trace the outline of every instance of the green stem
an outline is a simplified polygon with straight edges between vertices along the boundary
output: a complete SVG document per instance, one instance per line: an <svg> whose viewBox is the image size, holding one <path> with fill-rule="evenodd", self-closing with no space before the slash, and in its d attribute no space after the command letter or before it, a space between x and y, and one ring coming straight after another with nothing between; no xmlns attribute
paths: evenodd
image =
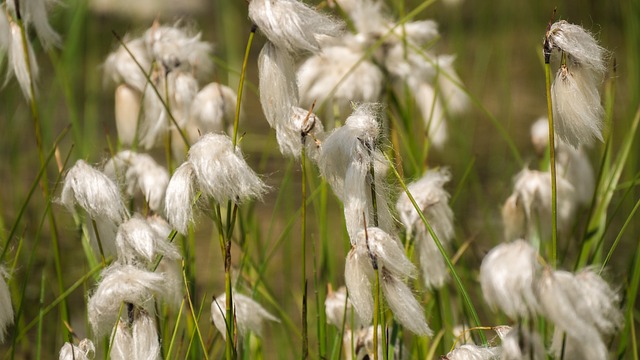
<svg viewBox="0 0 640 360"><path fill-rule="evenodd" d="M552 222L552 239L550 264L554 269L557 264L557 199L555 147L555 143L552 101L551 94L551 75L550 64L546 61L545 66L546 92L549 132L549 146L551 178L552 194L551 204Z"/></svg>
<svg viewBox="0 0 640 360"><path fill-rule="evenodd" d="M455 282L468 310L470 313L475 326L480 326L480 321L474 306L466 290L463 285L461 280L454 267L441 242L431 226L425 217L422 211L412 195L409 191L404 181L400 176L397 170L393 165L393 162L386 153L383 153L402 188L405 192L421 219L421 220L427 229L443 258ZM480 334L483 344L487 344L486 336L482 333Z"/></svg>
<svg viewBox="0 0 640 360"><path fill-rule="evenodd" d="M257 32L257 27L254 23L251 28L251 29L245 52L240 78L237 94L236 111L234 121L233 139L232 137L234 147L236 146L237 142L238 127L240 115L241 102L243 91L246 74L246 70L248 62L251 47L254 37L256 30Z"/></svg>

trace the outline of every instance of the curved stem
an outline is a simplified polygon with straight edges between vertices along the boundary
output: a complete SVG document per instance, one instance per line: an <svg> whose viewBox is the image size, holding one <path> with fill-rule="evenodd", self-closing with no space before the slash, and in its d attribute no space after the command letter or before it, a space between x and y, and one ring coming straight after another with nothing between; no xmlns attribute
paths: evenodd
<svg viewBox="0 0 640 360"><path fill-rule="evenodd" d="M550 171L551 175L552 197L551 201L552 225L552 239L550 263L553 268L556 268L557 258L557 198L556 175L555 147L553 113L551 93L551 75L550 64L546 61L545 66L546 89L549 132Z"/></svg>

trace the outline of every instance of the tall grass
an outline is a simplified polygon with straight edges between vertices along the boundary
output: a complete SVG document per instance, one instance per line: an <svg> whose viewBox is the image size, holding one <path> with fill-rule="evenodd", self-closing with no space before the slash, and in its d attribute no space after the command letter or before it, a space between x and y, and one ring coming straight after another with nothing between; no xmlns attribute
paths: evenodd
<svg viewBox="0 0 640 360"><path fill-rule="evenodd" d="M351 247L341 204L306 152L299 160L283 157L263 115L258 96L257 56L266 39L249 23L245 2L221 0L188 17L190 25L202 31L202 40L215 43L215 72L207 78L239 91L232 127L233 142L271 190L261 200L202 204L201 193L193 200L206 209L183 235L173 231L167 240L180 249L183 299L175 308L159 302L153 306L163 359L240 358L247 359L344 358L354 350L356 341L342 342L354 319L345 315L342 328L326 324L325 300L344 283L345 259ZM537 156L529 140L529 126L547 110L541 40L552 8L545 2L528 2L521 7L505 0L490 3L465 1L457 7L431 1L391 0L385 4L401 30L409 20L433 19L439 23L440 38L423 50L457 53L455 64L471 106L465 114L449 118L449 138L442 150L434 149L426 136L417 100L388 84L382 93L385 134L379 145L386 157L387 177L395 199L428 169L449 167L453 180L446 185L455 219L455 237L449 247L442 244L426 213L417 212L445 262L452 280L439 290L428 289L419 277L408 283L435 335L415 336L396 320L377 287L384 278L376 272L375 327L371 345L381 348L380 359L391 359L400 352L407 358L439 358L470 337L480 346L499 346L494 330L497 325L538 328L546 348L552 343L553 325L539 317L512 319L486 305L477 276L484 255L504 240L500 208L511 193L513 178L523 167L547 170L548 158ZM64 40L60 47L44 50L30 28L23 39L33 43L41 74L32 102L25 101L14 78L0 90L0 121L3 127L0 156L0 265L7 270L14 317L0 350L0 359L56 358L63 344L91 337L96 345L96 358L107 358L112 350L112 333L94 338L87 314L88 298L95 292L102 269L116 260L112 257L98 258L90 246L91 223L81 215L72 215L60 205L60 191L67 171L78 158L100 165L122 148L115 128L112 85L103 86L102 61L123 40L111 34L140 33L151 26L153 19L96 14L85 1L70 0L65 7L53 6L49 20ZM590 204L577 211L570 233L543 240L539 256L554 268L569 270L597 267L617 290L624 319L621 329L607 344L609 353L621 358L638 358L638 282L640 278L639 228L638 221L640 153L638 130L640 115L639 0L608 6L596 1L580 7L560 4L557 15L592 30L605 48L612 50L609 75L602 85L606 127L605 142L587 150L596 175L596 187ZM240 312L232 306L237 292L258 301L277 321L265 321L263 332L240 336ZM212 297L225 293L226 341L211 322ZM181 159L172 158L170 145L149 151L166 168L178 168ZM318 103L317 110L336 120L335 124L324 123L326 130L341 126L349 115ZM417 264L414 239L404 235L400 237L407 255ZM147 203L137 196L126 205L146 215L151 213ZM340 19L348 15L324 1L316 6ZM389 33L365 49L366 57L379 51ZM165 24L171 24L179 14L156 11ZM0 52L0 65L7 68L6 54ZM162 262L159 257L153 260L153 271ZM305 143L323 140L302 136ZM178 135L188 143L186 130ZM153 89L159 97L166 89Z"/></svg>

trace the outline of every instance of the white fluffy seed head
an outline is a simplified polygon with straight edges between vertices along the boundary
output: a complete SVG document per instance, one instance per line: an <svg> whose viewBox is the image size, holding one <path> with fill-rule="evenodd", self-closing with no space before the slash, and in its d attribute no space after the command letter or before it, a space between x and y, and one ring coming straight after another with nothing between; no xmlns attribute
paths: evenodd
<svg viewBox="0 0 640 360"><path fill-rule="evenodd" d="M100 283L88 302L89 321L96 336L102 336L112 328L117 320L122 305L126 314L128 303L149 313L154 313L154 297L160 299L169 296L166 282L163 275L142 270L130 265L121 265L116 263L102 271Z"/></svg>
<svg viewBox="0 0 640 360"><path fill-rule="evenodd" d="M505 225L505 235L509 241L520 237L531 239L538 237L543 239L550 238L550 223L546 220L551 218L551 186L550 173L531 170L524 168L515 178L514 191L503 207L503 221ZM556 180L557 191L558 231L565 234L569 231L573 221L577 202L574 188L568 180L559 176Z"/></svg>
<svg viewBox="0 0 640 360"><path fill-rule="evenodd" d="M442 104L440 97L436 95L436 90L428 83L424 82L420 82L413 85L414 81L407 82L411 88L422 116L431 145L438 149L442 149L448 138L448 133L445 115L445 110Z"/></svg>
<svg viewBox="0 0 640 360"><path fill-rule="evenodd" d="M327 322L332 325L342 330L344 322L345 329L358 329L365 324L354 311L351 301L347 296L347 290L344 286L335 291L329 291L325 300L325 310Z"/></svg>
<svg viewBox="0 0 640 360"><path fill-rule="evenodd" d="M539 307L536 299L535 286L539 277L540 267L537 262L537 252L530 244L523 240L517 240L510 243L504 243L491 250L484 258L480 270L480 282L485 300L494 309L498 308L513 319L527 318L537 313Z"/></svg>
<svg viewBox="0 0 640 360"><path fill-rule="evenodd" d="M420 208L429 224L442 244L446 246L455 235L453 224L453 212L448 204L449 194L443 187L450 179L451 175L447 169L428 170L423 177L407 186L409 191ZM427 287L440 288L449 279L448 269L434 240L422 221L405 192L399 196L396 206L400 219L405 226L409 234L413 235L424 282Z"/></svg>
<svg viewBox="0 0 640 360"><path fill-rule="evenodd" d="M490 360L499 359L501 355L502 351L502 347L487 347L468 344L467 345L463 345L449 352L443 359L450 360Z"/></svg>
<svg viewBox="0 0 640 360"><path fill-rule="evenodd" d="M115 181L125 187L127 195L133 197L138 191L142 193L150 209L156 212L162 212L164 209L165 194L169 179L169 174L167 170L161 166L148 154L137 153L129 150L119 152L104 165L104 172Z"/></svg>
<svg viewBox="0 0 640 360"><path fill-rule="evenodd" d="M162 359L160 344L158 339L157 326L154 316L143 310L139 310L134 314L135 318L132 325L133 355L133 359L158 360Z"/></svg>
<svg viewBox="0 0 640 360"><path fill-rule="evenodd" d="M379 101L383 88L384 75L380 69L364 56L364 51L359 50L348 44L324 47L321 52L307 59L300 67L298 71L298 80L301 102L304 107L309 107L315 100L317 104L326 103L327 114L335 110L329 105L333 104L342 113L348 113L351 103L371 103Z"/></svg>
<svg viewBox="0 0 640 360"><path fill-rule="evenodd" d="M30 0L28 1L20 1L20 14L26 28L32 24L36 31L37 36L45 49L49 49L53 46L59 46L61 41L60 36L50 25L47 16L49 11L47 8L59 2L55 0ZM6 2L8 10L13 14L14 18L17 18L16 11L16 0L7 0Z"/></svg>
<svg viewBox="0 0 640 360"><path fill-rule="evenodd" d="M345 264L345 283L349 293L349 297L360 319L366 324L371 323L373 312L373 299L371 291L371 279L374 275L373 269L371 263L371 259L365 247L360 246L355 246L349 252Z"/></svg>
<svg viewBox="0 0 640 360"><path fill-rule="evenodd" d="M385 174L387 169L384 165L383 155L373 149L380 135L380 126L377 118L379 109L379 104L360 104L342 127L336 129L330 133L322 143L318 160L318 164L322 176L329 182L337 196L342 200L344 195L344 184L347 171L352 164L368 168L372 161L375 162L376 178Z"/></svg>
<svg viewBox="0 0 640 360"><path fill-rule="evenodd" d="M134 144L136 135L141 107L141 93L129 85L125 84L121 84L116 88L115 95L115 113L116 129L118 134L118 138L121 144L125 146L130 146Z"/></svg>
<svg viewBox="0 0 640 360"><path fill-rule="evenodd" d="M233 148L233 143L228 136L220 134L206 134L189 149L189 161L193 166L200 189L203 193L219 203L223 203L229 200L238 203L253 199L259 198L267 192L268 188L246 162L239 147Z"/></svg>
<svg viewBox="0 0 640 360"><path fill-rule="evenodd" d="M211 73L213 65L210 55L212 48L211 44L201 40L201 33L194 33L191 29L183 28L179 22L171 26L163 26L158 23L154 23L152 27L146 31L143 36L147 51L167 72L169 72L179 69L185 70L203 77Z"/></svg>
<svg viewBox="0 0 640 360"><path fill-rule="evenodd" d="M120 319L113 329L110 338L114 340L110 343L111 349L111 353L110 351L111 360L128 360L132 358L134 353L133 344L133 337L130 328L126 323L126 322Z"/></svg>
<svg viewBox="0 0 640 360"><path fill-rule="evenodd" d="M92 219L107 220L114 224L119 224L129 217L128 212L122 200L120 192L117 186L108 176L89 165L83 160L78 160L74 166L67 172L61 194L60 202L72 212L75 210L75 205L79 206L87 212Z"/></svg>
<svg viewBox="0 0 640 360"><path fill-rule="evenodd" d="M235 319L239 336L244 337L250 332L252 332L259 337L262 337L263 329L265 321L269 321L280 322L279 319L272 315L257 302L251 298L234 292L232 296L233 302ZM226 312L226 295L223 293L217 297L212 301L211 310L212 321L225 340L227 333L225 320Z"/></svg>
<svg viewBox="0 0 640 360"><path fill-rule="evenodd" d="M606 54L606 50L600 46L592 35L579 25L571 24L564 20L561 20L551 25L546 35L546 40L548 41L551 48L559 49L572 57L580 64L587 67L601 75L606 72L606 65L605 60Z"/></svg>
<svg viewBox="0 0 640 360"><path fill-rule="evenodd" d="M456 57L452 55L442 55L437 57L436 61L438 66L437 78L437 82L440 93L439 95L443 102L446 108L450 114L461 114L469 107L469 99L462 85L462 82L454 68L453 64Z"/></svg>
<svg viewBox="0 0 640 360"><path fill-rule="evenodd" d="M596 139L603 141L602 133L604 110L601 104L598 88L598 80L592 71L580 64L568 64L560 67L551 87L555 132L564 141L575 148L582 144L590 145Z"/></svg>
<svg viewBox="0 0 640 360"><path fill-rule="evenodd" d="M93 343L90 339L83 339L77 345L67 342L66 341L60 350L59 356L59 360L92 360L95 356L95 347Z"/></svg>
<svg viewBox="0 0 640 360"><path fill-rule="evenodd" d="M12 305L11 296L6 280L9 276L4 267L5 266L0 266L0 343L4 343L7 327L13 323L14 314Z"/></svg>
<svg viewBox="0 0 640 360"><path fill-rule="evenodd" d="M504 336L501 336L502 344L502 355L501 360L519 360L523 359L536 360L542 360L546 359L546 352L540 335L535 332L531 332L523 327L520 326L511 328Z"/></svg>
<svg viewBox="0 0 640 360"><path fill-rule="evenodd" d="M324 134L324 129L321 121L317 115L302 108L296 107L292 107L290 113L290 118L284 120L276 124L276 134L278 143L282 154L296 158L300 157L304 140L305 149L309 158L314 159L318 157L318 147L315 141L319 138L322 138Z"/></svg>
<svg viewBox="0 0 640 360"><path fill-rule="evenodd" d="M213 82L203 87L197 94L193 100L190 110L190 124L197 129L200 134L213 133L222 133L230 129L233 125L236 110L237 98L235 91L229 87L221 84ZM198 139L190 139L193 141Z"/></svg>
<svg viewBox="0 0 640 360"><path fill-rule="evenodd" d="M147 81L145 73L151 70L152 59L146 50L146 46L142 38L137 38L130 40L124 39L125 46L120 45L116 50L109 54L104 64L105 79L110 79L116 84L126 84L140 93L144 91ZM136 64L136 60L141 65Z"/></svg>
<svg viewBox="0 0 640 360"><path fill-rule="evenodd" d="M8 55L9 62L7 68L7 75L5 79L4 86L15 75L23 93L25 99L29 100L36 95L31 92L31 83L34 83L33 89L36 89L35 85L39 74L39 69L36 60L34 51L30 42L26 41L28 57L30 67L27 67L27 60L25 54L20 27L15 22L11 21L9 23L11 40Z"/></svg>
<svg viewBox="0 0 640 360"><path fill-rule="evenodd" d="M268 41L264 46L259 55L258 61L260 96L260 100L264 114L271 127L276 128L280 123L285 122L291 117L291 112L293 107L298 105L299 96L296 81L294 60L287 52L278 48L272 43Z"/></svg>
<svg viewBox="0 0 640 360"><path fill-rule="evenodd" d="M126 264L136 265L141 263L146 264L152 263L159 255L175 260L180 258L180 254L176 246L168 242L166 238L159 233L148 223L146 219L139 215L134 215L132 218L120 225L116 237L116 241L119 261Z"/></svg>
<svg viewBox="0 0 640 360"><path fill-rule="evenodd" d="M421 305L416 299L408 286L403 281L398 278L399 276L389 271L386 264L381 267L380 277L381 285L387 303L393 312L395 317L399 323L409 330L418 335L423 335L432 336L433 332L429 327L426 322L423 309Z"/></svg>
<svg viewBox="0 0 640 360"><path fill-rule="evenodd" d="M356 238L356 247L360 248L360 251L365 253L370 252L375 258L379 267L383 267L394 276L400 278L415 277L416 273L416 268L407 257L399 240L393 236L379 228L373 227L366 228L368 229L359 231Z"/></svg>
<svg viewBox="0 0 640 360"><path fill-rule="evenodd" d="M343 24L311 8L302 2L295 0L251 0L249 4L249 18L257 25L259 30L273 43L278 47L292 54L300 54L306 52L317 52L320 47L319 41L324 37L341 35Z"/></svg>
<svg viewBox="0 0 640 360"><path fill-rule="evenodd" d="M168 184L165 195L165 211L169 222L180 234L187 234L189 224L193 221L193 208L196 197L196 176L192 163L185 162L176 169Z"/></svg>

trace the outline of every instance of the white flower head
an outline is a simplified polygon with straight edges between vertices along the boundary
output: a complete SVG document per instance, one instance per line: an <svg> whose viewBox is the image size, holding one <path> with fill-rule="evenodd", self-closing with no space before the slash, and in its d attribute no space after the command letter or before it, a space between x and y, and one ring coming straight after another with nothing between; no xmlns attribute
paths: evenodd
<svg viewBox="0 0 640 360"><path fill-rule="evenodd" d="M213 82L203 87L197 94L193 100L190 111L190 124L196 128L200 134L213 133L222 133L230 129L233 125L236 110L237 100L236 92L228 86Z"/></svg>
<svg viewBox="0 0 640 360"><path fill-rule="evenodd" d="M252 199L259 198L266 192L268 188L246 162L239 147L234 148L231 140L228 136L220 134L206 134L190 148L188 160L192 165L197 178L200 189L205 194L219 203L223 203L229 200L239 203Z"/></svg>
<svg viewBox="0 0 640 360"><path fill-rule="evenodd" d="M602 133L604 110L601 104L598 88L598 81L591 72L582 65L569 63L560 67L551 87L555 133L564 141L575 148L582 144L590 145L596 139L603 141Z"/></svg>
<svg viewBox="0 0 640 360"><path fill-rule="evenodd" d="M125 146L131 146L135 143L141 108L141 93L127 84L120 84L115 91L115 103L114 108L115 113L116 129L120 143Z"/></svg>
<svg viewBox="0 0 640 360"><path fill-rule="evenodd" d="M151 210L157 212L161 212L164 207L164 199L166 190L169 180L169 174L167 170L161 166L148 154L137 153L129 150L125 150L118 153L105 164L103 172L117 182L121 184L125 187L127 195L133 197L139 191L142 193Z"/></svg>
<svg viewBox="0 0 640 360"><path fill-rule="evenodd" d="M582 353L585 359L591 360L607 358L607 348L602 335L609 335L615 332L622 318L620 311L616 306L617 297L605 282L594 274L581 273L577 275L564 271L557 271L545 270L538 286L538 296L541 307L546 318L555 324L557 331L565 333L575 346L571 346L578 353ZM551 347L557 349L561 346L556 345ZM562 338L562 334L555 337Z"/></svg>
<svg viewBox="0 0 640 360"><path fill-rule="evenodd" d="M438 68L437 77L440 95L449 113L456 114L462 113L468 108L469 100L468 96L463 89L461 80L453 67L453 63L456 57L452 55L441 55L436 58Z"/></svg>
<svg viewBox="0 0 640 360"><path fill-rule="evenodd" d="M13 323L14 319L14 313L12 305L11 296L6 280L9 276L3 266L0 266L0 343L4 342L5 337L7 328L9 326Z"/></svg>
<svg viewBox="0 0 640 360"><path fill-rule="evenodd" d="M523 237L529 239L537 234L544 238L549 237L551 229L548 221L551 217L551 186L550 173L531 170L525 168L516 176L513 193L504 205L502 211L505 228L505 236L508 241ZM558 228L559 232L567 232L573 222L577 203L574 188L569 181L562 177L557 177L556 182L557 190Z"/></svg>
<svg viewBox="0 0 640 360"><path fill-rule="evenodd" d="M161 299L172 295L168 293L167 285L163 275L142 270L130 265L121 265L116 263L102 271L100 283L88 302L89 321L96 336L101 336L111 329L118 320L121 306L125 306L122 312L126 314L128 304L151 313L154 313L154 297Z"/></svg>
<svg viewBox="0 0 640 360"><path fill-rule="evenodd" d="M259 75L260 99L263 111L267 120L272 128L276 128L280 123L287 122L291 116L292 108L298 105L298 90L296 81L294 60L287 52L277 48L272 42L267 42L262 49L259 55L258 61Z"/></svg>
<svg viewBox="0 0 640 360"><path fill-rule="evenodd" d="M181 166L176 169L167 186L165 198L165 211L169 222L176 230L182 234L187 233L189 223L193 221L193 206L196 199L196 182L195 171L191 162L184 162Z"/></svg>
<svg viewBox="0 0 640 360"><path fill-rule="evenodd" d="M111 334L110 339L113 339L110 345L111 349L110 355L112 360L127 360L132 358L134 353L133 344L133 337L128 323L120 319L114 327Z"/></svg>
<svg viewBox="0 0 640 360"><path fill-rule="evenodd" d="M327 323L333 325L339 329L343 329L343 323L345 329L357 329L365 324L353 310L353 306L350 299L347 296L347 290L344 286L335 291L330 289L325 300L325 310Z"/></svg>
<svg viewBox="0 0 640 360"><path fill-rule="evenodd" d="M347 256L345 264L345 283L349 293L349 298L359 318L366 324L370 323L372 319L374 308L374 304L372 294L371 283L370 279L374 277L374 271L371 262L371 258L365 246L356 246L351 248Z"/></svg>
<svg viewBox="0 0 640 360"><path fill-rule="evenodd" d="M302 2L295 0L250 0L249 5L249 17L258 27L267 38L278 47L292 54L298 54L306 52L317 52L320 47L319 41L325 36L339 36L342 31L343 24L329 17L318 12Z"/></svg>
<svg viewBox="0 0 640 360"><path fill-rule="evenodd" d="M502 342L502 355L501 360L519 360L523 359L538 360L542 360L546 359L546 355L542 340L539 334L530 331L521 326L512 328L503 336L501 336Z"/></svg>
<svg viewBox="0 0 640 360"><path fill-rule="evenodd" d="M537 252L530 244L523 240L517 240L510 243L504 243L491 250L484 258L480 270L480 281L484 298L493 309L498 308L513 319L527 318L537 313L538 309L538 304L536 299L535 286L539 277L540 267L537 262Z"/></svg>
<svg viewBox="0 0 640 360"><path fill-rule="evenodd" d="M324 47L321 52L307 59L300 67L298 71L298 82L302 106L309 107L314 101L318 104L326 103L327 114L333 112L332 105L336 105L341 113L348 113L351 102L360 103L371 103L379 101L383 88L384 76L381 70L368 59L364 58L364 52L354 48L351 43L339 44Z"/></svg>
<svg viewBox="0 0 640 360"><path fill-rule="evenodd" d="M143 310L138 310L134 315L134 320L132 324L132 341L133 359L159 360L162 359L160 344L158 338L157 327L155 317Z"/></svg>
<svg viewBox="0 0 640 360"><path fill-rule="evenodd" d="M384 265L380 275L381 285L386 301L398 322L409 330L418 335L423 335L432 336L433 333L425 321L424 310L421 305L414 296L410 288Z"/></svg>
<svg viewBox="0 0 640 360"><path fill-rule="evenodd" d="M147 85L147 80L145 72L151 71L152 58L147 51L144 39L140 38L136 38L129 40L125 35L124 46L120 45L116 50L109 54L104 64L104 70L106 77L111 79L116 84L126 84L140 93L142 93Z"/></svg>
<svg viewBox="0 0 640 360"><path fill-rule="evenodd" d="M38 37L44 48L47 49L53 46L59 46L61 41L60 37L51 26L48 20L47 15L49 11L47 8L59 2L55 0L27 0L27 1L19 1L21 17L27 27L31 25L35 28ZM6 0L8 11L10 11L16 16L16 0Z"/></svg>
<svg viewBox="0 0 640 360"><path fill-rule="evenodd" d="M352 164L357 163L365 168L369 167L372 161L387 164L381 160L382 156L373 151L381 132L378 116L379 104L360 104L342 127L336 129L328 135L322 143L320 156L318 162L321 174L331 185L337 196L342 199L344 195L343 190L347 170Z"/></svg>
<svg viewBox="0 0 640 360"><path fill-rule="evenodd" d="M92 360L95 356L95 347L93 343L90 339L83 339L77 345L67 342L66 341L60 350L59 356L59 360Z"/></svg>
<svg viewBox="0 0 640 360"><path fill-rule="evenodd" d="M119 260L126 264L136 265L140 262L144 263L152 263L157 256L161 255L170 259L179 259L180 255L176 246L170 243L147 222L147 220L139 215L135 215L127 221L121 224L116 235L116 242Z"/></svg>
<svg viewBox="0 0 640 360"><path fill-rule="evenodd" d="M468 345L463 345L453 350L441 359L446 360L499 360L502 352L502 347L489 347L466 344Z"/></svg>
<svg viewBox="0 0 640 360"><path fill-rule="evenodd" d="M290 114L290 118L280 122L276 126L276 134L281 153L298 159L301 154L303 142L310 158L315 159L318 155L318 147L316 144L316 140L323 137L324 133L324 129L321 121L318 116L314 113L299 107L292 107Z"/></svg>
<svg viewBox="0 0 640 360"><path fill-rule="evenodd" d="M264 322L269 321L280 322L279 319L272 315L257 302L251 298L234 292L232 296L233 300L235 319L239 336L244 337L251 331L258 336L262 337ZM211 311L212 321L225 340L227 337L227 331L225 319L226 313L226 295L222 294L212 300Z"/></svg>
<svg viewBox="0 0 640 360"><path fill-rule="evenodd" d="M36 89L35 84L39 74L39 69L36 60L34 51L30 42L26 41L28 57L28 64L25 55L25 51L23 45L21 30L17 23L9 21L11 39L8 54L9 63L7 67L7 75L5 79L4 86L15 75L23 93L24 97L28 100L35 96L32 92L31 84L33 83L33 89Z"/></svg>
<svg viewBox="0 0 640 360"><path fill-rule="evenodd" d="M61 194L60 202L72 212L74 211L76 205L80 206L94 220L101 219L105 219L116 225L119 224L129 217L128 212L122 200L120 192L117 186L108 176L92 167L82 160L78 160L74 166L67 172Z"/></svg>
<svg viewBox="0 0 640 360"><path fill-rule="evenodd" d="M429 224L442 244L447 245L455 235L453 224L453 212L448 204L449 194L442 186L450 180L451 175L447 169L429 170L420 179L406 186L420 208ZM399 196L396 206L400 219L409 233L413 235L424 282L427 287L434 287L438 288L444 285L449 276L448 269L436 244L405 192Z"/></svg>
<svg viewBox="0 0 640 360"><path fill-rule="evenodd" d="M600 76L606 72L606 63L605 65L606 50L600 46L592 35L579 25L571 24L564 20L561 20L552 24L546 33L545 40L546 51L550 51L557 49L564 52L580 64L600 74Z"/></svg>
<svg viewBox="0 0 640 360"><path fill-rule="evenodd" d="M205 75L211 73L213 66L210 56L212 50L212 46L209 42L201 41L201 33L194 33L191 29L183 28L178 22L173 26L163 26L156 22L153 26L146 31L143 37L149 54L159 63L160 63L166 72L170 72L177 69L182 69L198 74Z"/></svg>

